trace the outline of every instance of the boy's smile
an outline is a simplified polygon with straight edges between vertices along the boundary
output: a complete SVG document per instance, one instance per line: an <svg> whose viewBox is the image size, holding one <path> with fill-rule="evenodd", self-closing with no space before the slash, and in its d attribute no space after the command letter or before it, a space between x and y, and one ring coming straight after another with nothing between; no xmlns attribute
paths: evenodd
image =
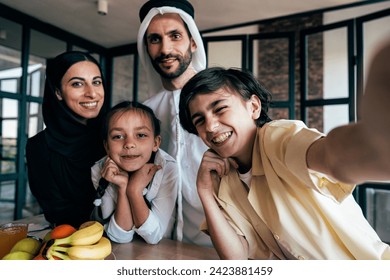
<svg viewBox="0 0 390 280"><path fill-rule="evenodd" d="M226 140L232 136L232 132L225 132L227 133L223 133L215 137L211 140L214 144L218 145L219 144L223 144Z"/></svg>

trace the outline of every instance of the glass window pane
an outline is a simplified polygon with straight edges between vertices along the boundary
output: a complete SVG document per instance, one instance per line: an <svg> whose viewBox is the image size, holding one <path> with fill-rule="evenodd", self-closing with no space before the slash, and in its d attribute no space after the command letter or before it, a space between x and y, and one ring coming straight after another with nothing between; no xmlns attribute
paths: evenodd
<svg viewBox="0 0 390 280"><path fill-rule="evenodd" d="M254 70L253 71L258 78L272 94L273 101L288 101L289 97L289 40L286 38L278 38L274 39L263 39L254 41L254 46L253 55L254 59L253 66Z"/></svg>
<svg viewBox="0 0 390 280"><path fill-rule="evenodd" d="M0 181L0 194L1 202L0 206L1 214L1 218L3 222L6 222L14 220L15 196L16 185L17 187L16 181L6 180L8 181ZM35 198L31 193L31 192L27 183L25 202L22 209L23 213L23 218L40 214L41 210Z"/></svg>
<svg viewBox="0 0 390 280"><path fill-rule="evenodd" d="M2 119L12 118L16 118L17 120L18 114L18 104L17 100L7 99L3 99L2 102Z"/></svg>
<svg viewBox="0 0 390 280"><path fill-rule="evenodd" d="M236 40L234 41L212 42L208 42L208 53L207 57L208 63L208 67L216 66L227 67L225 68L234 67L242 68L242 42Z"/></svg>
<svg viewBox="0 0 390 280"><path fill-rule="evenodd" d="M11 202L13 203L15 199L15 190L16 182L14 181L1 181L0 184L0 196L2 200ZM12 212L6 215L10 217L9 221L13 220L13 210L12 208ZM5 209L1 209L1 210L3 213L1 214L5 214L4 211ZM7 211L9 209L8 207Z"/></svg>
<svg viewBox="0 0 390 280"><path fill-rule="evenodd" d="M125 56L115 57L113 61L113 80L112 101L112 105L115 105L121 101L126 100L133 100L133 87L134 75L133 71L134 59L134 55L127 55Z"/></svg>
<svg viewBox="0 0 390 280"><path fill-rule="evenodd" d="M5 92L18 93L20 86L20 79L22 74L21 63L21 39L22 29L21 25L11 22L0 17L0 27L2 31L3 36L0 40L0 90Z"/></svg>
<svg viewBox="0 0 390 280"><path fill-rule="evenodd" d="M28 102L28 109L27 111L28 121L27 125L28 137L32 137L33 136L45 128L43 121L43 118L41 112L41 107L39 103L34 102L30 102L29 104Z"/></svg>
<svg viewBox="0 0 390 280"><path fill-rule="evenodd" d="M16 93L18 92L18 88L19 76L18 78L12 79L4 79L0 81L0 87L1 91L9 92L12 93Z"/></svg>
<svg viewBox="0 0 390 280"><path fill-rule="evenodd" d="M343 105L332 105L324 106L324 132L327 133L332 129L338 126L348 124L349 122L349 106L350 105L347 104Z"/></svg>
<svg viewBox="0 0 390 280"><path fill-rule="evenodd" d="M30 54L29 61L27 83L27 95L29 95L37 97L43 97L44 88L45 80L46 60L45 58L41 58Z"/></svg>
<svg viewBox="0 0 390 280"><path fill-rule="evenodd" d="M307 125L311 128L315 128L321 132L328 133L332 129L338 126L343 125L349 123L349 108L348 104L342 105L331 105L311 107L307 107Z"/></svg>
<svg viewBox="0 0 390 280"><path fill-rule="evenodd" d="M39 104L37 103L30 103L30 112L31 116L33 114L38 114Z"/></svg>
<svg viewBox="0 0 390 280"><path fill-rule="evenodd" d="M40 71L38 71L31 73L28 77L28 86L29 88L28 93L32 95L33 96L37 97L41 95L40 93L41 85L44 82L42 78L41 80L42 74Z"/></svg>
<svg viewBox="0 0 390 280"><path fill-rule="evenodd" d="M17 135L18 123L18 100L4 99L0 99L1 107L1 141L0 146L1 156L0 160L1 168L1 173L12 173L16 172Z"/></svg>
<svg viewBox="0 0 390 280"><path fill-rule="evenodd" d="M321 33L313 34L308 36L308 75L307 79L308 83L307 99L320 99L341 98L348 97L349 92L348 83L348 56L347 33L347 28L340 28Z"/></svg>

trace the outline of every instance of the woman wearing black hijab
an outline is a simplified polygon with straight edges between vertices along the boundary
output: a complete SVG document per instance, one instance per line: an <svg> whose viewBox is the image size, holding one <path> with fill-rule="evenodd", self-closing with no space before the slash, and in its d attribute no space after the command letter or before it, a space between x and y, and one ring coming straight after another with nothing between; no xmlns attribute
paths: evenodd
<svg viewBox="0 0 390 280"><path fill-rule="evenodd" d="M91 180L90 167L105 154L100 135L101 120L104 113L104 100L105 95L104 84L101 69L97 61L93 57L86 53L75 51L62 53L47 63L46 78L42 111L46 128L36 135L28 139L26 147L26 156L30 189L43 211L45 218L53 225L70 224L76 227L89 219L94 206L95 190Z"/></svg>

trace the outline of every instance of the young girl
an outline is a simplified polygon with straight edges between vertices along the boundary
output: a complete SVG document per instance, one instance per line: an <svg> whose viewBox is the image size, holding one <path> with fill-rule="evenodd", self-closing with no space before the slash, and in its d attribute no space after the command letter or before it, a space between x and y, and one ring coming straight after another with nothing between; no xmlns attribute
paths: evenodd
<svg viewBox="0 0 390 280"><path fill-rule="evenodd" d="M175 219L175 208L178 191L177 176L177 166L173 158L159 148L161 142L159 121L149 107L136 102L125 101L114 106L108 113L103 127L104 143L107 155L96 163L92 168L92 179L97 189L102 176L109 184L102 198L101 210L103 218L107 219L111 215L109 222L105 225L107 234L111 240L120 243L130 242L135 232L148 243L156 244L163 238L172 238Z"/></svg>
<svg viewBox="0 0 390 280"><path fill-rule="evenodd" d="M324 165L320 151L326 137L316 130L307 128L301 121L291 120L283 120L271 121L267 116L270 94L251 74L232 69L210 68L200 72L190 80L182 90L180 102L180 120L183 127L190 132L199 135L210 149L204 154L197 178L197 189L205 211L206 221L205 229L210 235L221 259L390 259L390 247L383 243L364 217L359 206L351 194L355 186L338 182L327 175L316 171L318 166Z"/></svg>

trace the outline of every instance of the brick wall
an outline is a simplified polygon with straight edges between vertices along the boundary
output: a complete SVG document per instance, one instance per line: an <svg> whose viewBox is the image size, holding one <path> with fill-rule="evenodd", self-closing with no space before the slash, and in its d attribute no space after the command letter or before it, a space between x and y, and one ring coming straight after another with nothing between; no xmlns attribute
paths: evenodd
<svg viewBox="0 0 390 280"><path fill-rule="evenodd" d="M259 79L273 94L273 100L278 101L288 101L288 39L265 39L258 41L258 52L255 56L258 63L257 72ZM301 119L299 106L300 96L300 85L299 32L300 30L322 25L322 14L304 17L284 19L270 22L259 25L259 33L284 32L295 31L295 90L295 119ZM322 34L310 36L308 42L308 85L310 94L309 98L322 97L323 93L323 41ZM322 107L318 107L309 109L307 123L319 129L323 129L323 122ZM270 115L273 119L288 118L287 110L283 109L271 109Z"/></svg>

